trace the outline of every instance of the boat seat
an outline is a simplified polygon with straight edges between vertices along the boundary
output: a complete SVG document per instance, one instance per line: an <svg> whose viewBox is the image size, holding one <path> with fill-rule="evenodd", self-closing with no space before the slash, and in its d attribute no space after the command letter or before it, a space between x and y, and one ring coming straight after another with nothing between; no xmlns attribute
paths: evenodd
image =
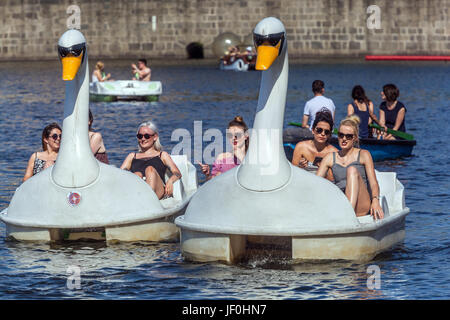
<svg viewBox="0 0 450 320"><path fill-rule="evenodd" d="M173 198L177 201L181 201L185 195L185 194L190 192L191 190L195 190L197 185L197 179L196 171L195 167L189 162L186 155L171 155L172 160L173 160L180 171L182 176L180 180L178 180L174 183ZM166 171L165 178L166 182L170 178L172 174L168 168Z"/></svg>
<svg viewBox="0 0 450 320"><path fill-rule="evenodd" d="M375 170L378 182L380 189L380 196L385 198L390 211L401 211L405 205L404 198L404 188L397 179L395 172L380 172Z"/></svg>

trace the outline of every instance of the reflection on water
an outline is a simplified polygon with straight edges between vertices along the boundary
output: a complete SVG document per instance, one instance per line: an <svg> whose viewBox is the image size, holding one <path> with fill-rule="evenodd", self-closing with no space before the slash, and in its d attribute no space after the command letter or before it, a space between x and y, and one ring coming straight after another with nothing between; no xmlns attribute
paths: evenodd
<svg viewBox="0 0 450 320"><path fill-rule="evenodd" d="M285 123L301 120L304 104L311 96L311 82L317 79L325 80L326 95L333 99L337 108L336 117L338 121L344 118L352 87L360 83L376 106L380 104L379 93L384 83L393 82L400 88L400 99L407 107L407 128L418 140L411 158L376 163L376 168L381 171L395 171L406 190L406 205L412 210L406 221L406 238L403 244L367 263L338 262L314 263L293 263L289 260L263 255L234 266L211 263L187 263L182 259L178 244L133 243L108 246L102 243L34 244L5 241L5 226L0 223L0 299L66 298L103 299L212 299L418 299L449 298L450 251L449 230L450 152L444 131L450 121L449 108L450 95L449 66L443 63L414 64L372 63L351 64L330 63L291 65L285 119ZM216 128L224 132L228 122L240 114L251 128L255 114L259 85L260 72L221 72L212 64L182 65L159 65L151 63L153 79L163 82L163 95L158 103L134 102L94 103L90 106L94 114L94 127L102 133L111 163L119 167L127 154L137 149L135 135L138 124L150 118L159 124L162 144L169 152L179 141L171 141L172 130L183 127L193 133L193 122L201 120L203 129ZM20 185L29 156L39 149L42 128L53 120L62 123L64 92L59 61L38 63L0 63L0 141L3 151L0 160L0 209L7 207L14 191ZM129 79L129 61L106 61L106 69L116 79ZM72 265L81 267L81 290L68 290L67 285L67 268ZM381 271L381 290L368 290L368 265L378 265Z"/></svg>

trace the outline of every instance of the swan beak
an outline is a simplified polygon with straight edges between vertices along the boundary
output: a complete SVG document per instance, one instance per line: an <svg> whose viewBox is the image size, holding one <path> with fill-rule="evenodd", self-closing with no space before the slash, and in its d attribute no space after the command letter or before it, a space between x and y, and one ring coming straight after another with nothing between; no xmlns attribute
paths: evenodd
<svg viewBox="0 0 450 320"><path fill-rule="evenodd" d="M70 81L74 79L78 71L81 64L82 60L83 53L78 56L79 57L72 56L68 56L61 58L63 69L63 75L62 77L64 81Z"/></svg>
<svg viewBox="0 0 450 320"><path fill-rule="evenodd" d="M278 57L281 43L281 41L280 40L276 46L264 45L262 45L258 46L257 51L257 59L255 67L256 70L265 70L269 69L272 64L275 60Z"/></svg>

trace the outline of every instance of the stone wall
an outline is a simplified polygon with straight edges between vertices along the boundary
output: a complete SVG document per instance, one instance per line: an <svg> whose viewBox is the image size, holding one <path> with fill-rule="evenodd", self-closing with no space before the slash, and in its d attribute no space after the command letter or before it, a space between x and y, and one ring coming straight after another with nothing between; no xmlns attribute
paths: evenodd
<svg viewBox="0 0 450 320"><path fill-rule="evenodd" d="M450 29L449 14L450 0L253 0L47 0L0 0L0 60L31 59L55 59L57 38L65 31L69 16L66 12L68 5L77 4L81 10L81 30L88 40L91 56L107 58L126 58L142 56L152 58L173 57L186 58L186 46L192 41L204 43L206 57L213 57L211 45L215 37L221 33L231 31L243 38L249 35L256 24L262 17L273 16L280 18L286 26L290 57L358 57L368 54L401 54L450 55ZM370 29L366 26L369 15L366 10L371 4L380 7L380 29ZM156 19L156 31L152 27L152 19Z"/></svg>

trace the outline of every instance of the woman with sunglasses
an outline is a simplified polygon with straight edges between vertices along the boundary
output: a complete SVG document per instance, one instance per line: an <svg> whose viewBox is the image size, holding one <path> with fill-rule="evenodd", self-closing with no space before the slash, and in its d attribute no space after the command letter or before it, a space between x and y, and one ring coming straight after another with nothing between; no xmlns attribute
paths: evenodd
<svg viewBox="0 0 450 320"><path fill-rule="evenodd" d="M359 125L359 117L355 115L351 115L341 121L338 131L338 139L341 150L338 152L332 152L324 157L316 175L324 177L329 169L331 169L334 177L335 183L345 194L353 207L357 216L363 216L370 213L374 219L382 219L384 214L379 201L379 186L377 181L372 158L369 151L357 148L358 143Z"/></svg>
<svg viewBox="0 0 450 320"><path fill-rule="evenodd" d="M93 153L96 159L106 164L110 164L106 153L106 149L103 140L102 136L100 132L96 132L92 127L93 122L94 120L92 112L89 109L89 120L88 124L89 128L89 136L90 146Z"/></svg>
<svg viewBox="0 0 450 320"><path fill-rule="evenodd" d="M227 138L232 146L232 152L226 152L217 156L211 171L208 164L198 163L201 167L201 169L207 180L208 180L237 166L242 162L248 149L249 143L248 127L241 116L237 116L228 124L227 131Z"/></svg>
<svg viewBox="0 0 450 320"><path fill-rule="evenodd" d="M55 162L59 151L62 131L60 127L57 123L51 123L43 129L41 141L43 150L42 152L37 152L33 153L29 159L25 174L23 178L23 182L24 182L34 175L47 168L53 165Z"/></svg>
<svg viewBox="0 0 450 320"><path fill-rule="evenodd" d="M133 152L128 155L121 166L121 169L129 170L145 180L150 187L154 190L159 199L165 197L169 197L173 195L173 183L181 178L181 174L178 168L168 153L162 150L162 146L160 142L157 128L154 123L147 121L139 125L137 132L137 137L139 149L137 153ZM172 176L165 182L165 175L167 168L172 172Z"/></svg>
<svg viewBox="0 0 450 320"><path fill-rule="evenodd" d="M328 142L331 135L334 123L333 122L333 117L330 111L326 109L327 110L322 110L316 113L312 128L313 140L299 141L294 150L292 161L292 165L314 172L317 170L323 158L330 152L337 152L338 150ZM330 169L327 174L327 179L333 180Z"/></svg>

